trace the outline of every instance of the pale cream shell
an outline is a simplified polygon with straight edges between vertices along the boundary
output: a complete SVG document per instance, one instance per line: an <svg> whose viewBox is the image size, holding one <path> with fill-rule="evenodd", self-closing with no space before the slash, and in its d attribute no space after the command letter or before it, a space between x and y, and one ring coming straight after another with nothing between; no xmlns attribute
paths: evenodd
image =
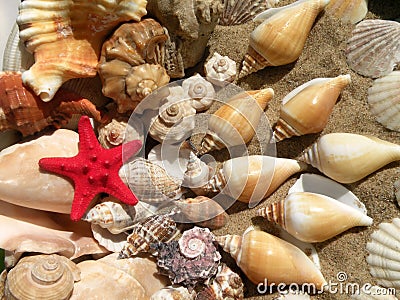
<svg viewBox="0 0 400 300"><path fill-rule="evenodd" d="M203 111L208 109L213 103L216 97L216 93L214 88L212 84L205 79L201 75L197 74L186 79L182 82L182 86L184 93L184 99L191 99L192 106L196 109L197 112Z"/></svg>
<svg viewBox="0 0 400 300"><path fill-rule="evenodd" d="M214 54L207 62L204 66L204 68L207 80L218 86L223 86L234 81L236 77L236 62L227 56L223 56L216 52Z"/></svg>
<svg viewBox="0 0 400 300"><path fill-rule="evenodd" d="M349 22L355 24L362 20L366 15L368 11L368 0L330 0L329 4L326 6L325 11L330 14L334 15L335 17L340 18L344 22Z"/></svg>

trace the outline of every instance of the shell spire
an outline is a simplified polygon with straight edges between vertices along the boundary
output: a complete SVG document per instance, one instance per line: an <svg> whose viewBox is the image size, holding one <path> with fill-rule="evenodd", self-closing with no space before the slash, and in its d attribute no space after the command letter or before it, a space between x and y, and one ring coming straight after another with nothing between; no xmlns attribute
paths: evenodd
<svg viewBox="0 0 400 300"><path fill-rule="evenodd" d="M251 34L248 51L244 58L239 76L241 78L269 66L279 66L291 63L298 59L304 47L306 40L317 15L320 13L329 2L329 0L300 0L292 4L282 7L269 9L257 16L253 21L263 21Z"/></svg>

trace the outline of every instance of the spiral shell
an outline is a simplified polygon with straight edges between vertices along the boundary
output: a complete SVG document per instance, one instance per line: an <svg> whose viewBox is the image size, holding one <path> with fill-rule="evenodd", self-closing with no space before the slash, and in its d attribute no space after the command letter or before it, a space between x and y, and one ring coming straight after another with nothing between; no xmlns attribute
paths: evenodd
<svg viewBox="0 0 400 300"><path fill-rule="evenodd" d="M53 255L37 255L34 256L22 258L14 268L8 272L5 287L5 295L7 299L49 299L60 300L69 298L74 287L74 282L80 280L80 271L73 262L63 256Z"/></svg>
<svg viewBox="0 0 400 300"><path fill-rule="evenodd" d="M304 1L300 0L292 4L278 8L271 8L260 14L253 21L263 21L251 34L248 51L244 58L239 76L241 78L269 66L279 66L288 64L296 61L301 54L307 38L313 24L317 16L329 2L329 0L316 0Z"/></svg>
<svg viewBox="0 0 400 300"><path fill-rule="evenodd" d="M122 120L118 121L118 120L113 118L109 123L103 125L98 127L98 139L103 148L109 149L122 144L125 138L126 127L128 126L127 120Z"/></svg>
<svg viewBox="0 0 400 300"><path fill-rule="evenodd" d="M344 22L349 22L355 24L362 20L366 15L368 11L368 0L331 0L327 6L325 10L326 12L335 16L339 18Z"/></svg>
<svg viewBox="0 0 400 300"><path fill-rule="evenodd" d="M198 113L199 112L206 110L211 106L215 99L216 95L215 90L212 84L203 78L201 75L197 74L184 80L182 83L182 87L184 92L184 97L191 99L192 105Z"/></svg>
<svg viewBox="0 0 400 300"><path fill-rule="evenodd" d="M376 171L387 164L394 161L400 160L400 146L377 138L372 136L366 136L349 133L332 133L324 135L308 149L304 151L300 159L312 165L320 170L325 175L341 183L351 183L359 180Z"/></svg>
<svg viewBox="0 0 400 300"><path fill-rule="evenodd" d="M213 56L208 60L204 67L207 80L218 86L223 86L234 81L236 76L236 62L227 56L223 56L216 52L215 52Z"/></svg>
<svg viewBox="0 0 400 300"><path fill-rule="evenodd" d="M195 189L204 185L208 182L212 174L212 168L210 167L200 159L191 151L187 164L183 179L183 185L192 189Z"/></svg>
<svg viewBox="0 0 400 300"><path fill-rule="evenodd" d="M35 54L35 63L29 70L24 72L22 76L24 84L28 85L43 101L50 101L60 86L66 81L72 78L92 77L96 75L99 54L104 37L119 23L132 20L139 21L146 13L146 0L111 1L99 0L90 2L75 0L76 1L59 0L55 3L43 0L26 0L21 3L17 20L20 30L20 37L29 51Z"/></svg>
<svg viewBox="0 0 400 300"><path fill-rule="evenodd" d="M153 215L135 224L132 228L132 232L127 238L127 242L126 244L120 253L119 258L125 258L132 257L136 255L140 252L149 252L153 254L157 253L149 246L153 243L165 242L170 240L177 234L178 230L174 221L169 217L165 215Z"/></svg>

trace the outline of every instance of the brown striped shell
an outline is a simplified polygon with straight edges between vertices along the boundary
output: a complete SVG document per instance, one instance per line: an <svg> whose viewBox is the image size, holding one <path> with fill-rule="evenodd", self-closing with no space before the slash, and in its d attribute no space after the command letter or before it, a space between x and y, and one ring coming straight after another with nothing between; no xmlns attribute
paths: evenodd
<svg viewBox="0 0 400 300"><path fill-rule="evenodd" d="M149 252L155 254L154 250L149 246L153 243L166 242L170 240L177 234L178 230L175 221L168 216L164 215L153 215L135 224L132 229L132 233L127 237L127 242L126 244L120 253L119 258L125 258L132 257L136 255L140 252Z"/></svg>
<svg viewBox="0 0 400 300"><path fill-rule="evenodd" d="M31 135L44 129L49 126L53 126L59 128L67 123L73 114L83 114L91 117L100 122L102 121L101 113L92 102L76 94L63 89L59 91L51 102L44 102L29 89L23 85L20 72L2 72L0 75L0 131L11 129L19 130L24 136Z"/></svg>

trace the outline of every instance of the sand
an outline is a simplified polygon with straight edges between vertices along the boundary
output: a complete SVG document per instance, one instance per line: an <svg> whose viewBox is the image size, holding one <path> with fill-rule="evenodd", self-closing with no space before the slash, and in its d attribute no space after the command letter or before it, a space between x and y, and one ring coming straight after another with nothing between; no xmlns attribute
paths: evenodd
<svg viewBox="0 0 400 300"><path fill-rule="evenodd" d="M400 143L400 133L388 130L378 123L370 113L367 101L367 91L374 81L359 75L351 70L346 63L345 54L346 43L355 25L347 24L325 14L318 18L311 31L302 54L295 63L280 67L271 67L252 74L237 82L237 85L246 90L272 87L276 94L265 113L272 125L278 120L280 103L284 96L299 85L318 77L333 77L343 74L350 74L353 82L345 89L336 105L327 125L321 135L334 132L345 132L371 135L395 143ZM383 222L389 222L399 215L399 208L395 198L393 186L394 181L399 178L398 171L400 164L396 162L388 165L364 179L352 184L344 185L365 203L369 215L374 219L373 226L355 228L325 242L315 244L321 263L321 270L327 281L337 282L336 275L340 272L345 272L349 278L344 283L357 283L361 285L367 283L376 284L375 279L370 275L365 258L367 254L365 247L372 232ZM208 52L212 54L216 51L231 58L240 63L247 49L248 37L255 24L250 23L242 25L226 27L218 26L210 39ZM229 210L230 214L229 224L214 233L221 234L241 234L249 225L256 225L268 231L267 227L260 218L254 218L255 211L242 204L236 204ZM277 157L296 158L307 147L317 140L320 134L297 137L277 143ZM400 16L400 1L370 1L367 18L393 19ZM257 207L261 207L284 198L300 174L292 177L275 192ZM264 295L258 293L254 284L247 280L244 274L240 273L244 279L246 288L245 299L273 299L278 294ZM312 299L349 299L349 295L331 294L326 293L322 295L312 296ZM222 256L236 271L241 272L227 255ZM295 1L280 1L279 5L289 4ZM310 168L309 172L320 174L316 169Z"/></svg>

